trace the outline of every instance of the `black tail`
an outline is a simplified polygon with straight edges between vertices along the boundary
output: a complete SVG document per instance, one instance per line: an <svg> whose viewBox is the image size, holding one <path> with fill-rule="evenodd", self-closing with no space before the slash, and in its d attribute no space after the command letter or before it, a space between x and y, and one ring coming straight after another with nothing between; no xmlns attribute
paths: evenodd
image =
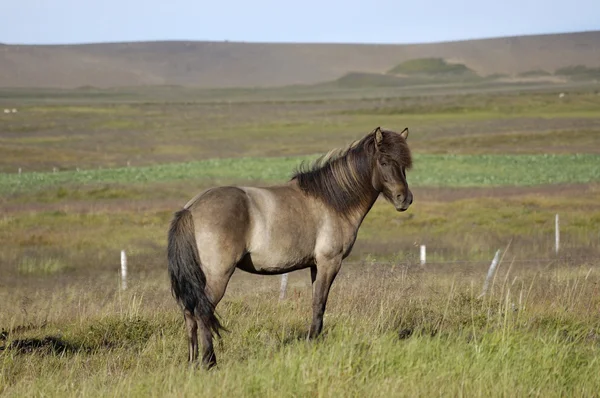
<svg viewBox="0 0 600 398"><path fill-rule="evenodd" d="M183 209L175 213L168 234L168 268L171 281L172 292L178 302L182 304L185 309L194 314L214 333L220 337L220 330L224 329L215 315L215 307L205 293L206 277L201 269L199 255L195 239L195 232L194 223L191 212L187 209Z"/></svg>

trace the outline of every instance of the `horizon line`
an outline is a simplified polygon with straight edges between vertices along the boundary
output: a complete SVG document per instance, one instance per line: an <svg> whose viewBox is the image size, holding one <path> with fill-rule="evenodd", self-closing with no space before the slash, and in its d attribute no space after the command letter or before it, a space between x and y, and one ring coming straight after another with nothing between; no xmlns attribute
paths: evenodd
<svg viewBox="0 0 600 398"><path fill-rule="evenodd" d="M57 46L80 46L93 45L116 44L164 43L219 43L242 44L260 44L303 45L366 45L399 46L454 43L462 42L504 39L528 37L594 33L600 32L600 28L596 29L588 30L562 31L541 33L515 34L500 36L490 36L432 41L410 42L368 42L334 41L324 41L320 42L314 41L252 41L221 39L222 40L210 39L147 39L112 41L67 42L47 43L18 43L14 42L10 43L0 42L0 46L44 46L48 47Z"/></svg>

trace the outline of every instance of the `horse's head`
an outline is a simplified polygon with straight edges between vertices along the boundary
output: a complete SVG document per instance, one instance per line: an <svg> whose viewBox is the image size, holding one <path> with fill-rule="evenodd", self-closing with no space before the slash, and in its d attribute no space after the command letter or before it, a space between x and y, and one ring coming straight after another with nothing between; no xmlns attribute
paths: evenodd
<svg viewBox="0 0 600 398"><path fill-rule="evenodd" d="M409 132L407 127L399 134L392 131L383 130L378 127L375 131L375 150L373 180L373 187L384 195L384 197L394 205L397 211L406 211L413 201L413 196L408 186L406 176L406 172L412 165L411 153L406 141Z"/></svg>

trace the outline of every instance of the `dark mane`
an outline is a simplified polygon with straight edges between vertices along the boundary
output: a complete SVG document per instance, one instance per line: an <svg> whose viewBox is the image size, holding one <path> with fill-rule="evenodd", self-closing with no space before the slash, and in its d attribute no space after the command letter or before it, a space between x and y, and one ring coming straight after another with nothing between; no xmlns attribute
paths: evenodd
<svg viewBox="0 0 600 398"><path fill-rule="evenodd" d="M298 167L291 179L297 181L300 189L309 195L322 199L329 206L341 214L348 214L360 207L371 199L374 189L372 185L372 174L375 149L375 134L379 127L361 139L344 148L333 150L315 160L309 167L304 162ZM410 168L412 164L411 154L407 144L398 134L385 130L381 130L389 140L385 140L381 149L382 153L387 153L405 167Z"/></svg>

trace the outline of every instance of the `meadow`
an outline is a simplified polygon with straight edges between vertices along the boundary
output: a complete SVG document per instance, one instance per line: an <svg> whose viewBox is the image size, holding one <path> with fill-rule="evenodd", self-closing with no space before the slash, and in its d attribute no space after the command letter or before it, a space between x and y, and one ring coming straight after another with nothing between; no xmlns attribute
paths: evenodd
<svg viewBox="0 0 600 398"><path fill-rule="evenodd" d="M594 87L532 88L514 85L501 88L373 89L367 92L334 89L330 87L216 91L172 88L133 90L0 90L0 107L17 107L18 114L0 114L0 303L0 393L5 396L207 395L212 396L484 396L592 396L600 390L598 353L600 343L600 96ZM187 348L183 320L171 296L166 273L166 232L171 215L199 190L215 185L242 184L260 185L284 182L301 162L358 138L380 125L397 131L407 126L416 164L407 177L416 200L407 213L397 213L385 200L378 201L363 223L354 249L333 286L325 318L324 335L315 342L306 341L310 318L310 279L307 271L291 273L286 300L278 301L279 277L252 276L237 270L218 311L228 331L216 348L220 366L209 372L189 368L185 362ZM503 255L489 294L479 297L489 264L497 249ZM126 250L129 262L128 290L119 289L119 251ZM561 222L560 252L554 249L554 217L558 212ZM427 244L427 264L419 265L419 247Z"/></svg>

